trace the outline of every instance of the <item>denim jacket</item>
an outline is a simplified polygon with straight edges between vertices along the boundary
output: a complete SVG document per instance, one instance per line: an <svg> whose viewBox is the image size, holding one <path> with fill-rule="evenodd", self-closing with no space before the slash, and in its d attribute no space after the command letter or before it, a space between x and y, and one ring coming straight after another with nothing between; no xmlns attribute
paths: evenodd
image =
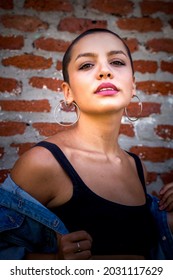
<svg viewBox="0 0 173 280"><path fill-rule="evenodd" d="M24 259L27 252L44 253L56 253L58 249L57 246L56 236L56 232L63 235L63 234L69 233L62 221L53 213L22 189L14 183L14 182L9 175L4 182L0 187L0 260L15 259Z"/></svg>
<svg viewBox="0 0 173 280"><path fill-rule="evenodd" d="M58 249L55 232L63 234L69 233L62 221L54 214L35 199L14 183L9 175L0 188L0 260L17 259L24 259L27 252L38 253L56 253ZM173 259L173 236L169 228L167 221L167 216L165 211L160 211L158 208L158 202L157 198L149 195L147 195L148 203L149 206L158 230L158 240L157 245L151 249L150 259Z"/></svg>

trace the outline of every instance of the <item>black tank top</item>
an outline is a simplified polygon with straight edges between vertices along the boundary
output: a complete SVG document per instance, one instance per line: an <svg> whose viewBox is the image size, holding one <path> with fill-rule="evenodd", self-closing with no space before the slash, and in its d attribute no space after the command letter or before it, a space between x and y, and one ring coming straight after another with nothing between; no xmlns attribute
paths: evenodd
<svg viewBox="0 0 173 280"><path fill-rule="evenodd" d="M151 215L148 208L147 203L141 206L128 206L109 201L99 196L87 187L75 170L60 148L56 145L48 142L42 141L36 145L47 148L54 156L70 178L73 184L73 196L69 201L62 205L55 208L51 209L64 223L69 231L70 232L81 230L85 230L93 237L92 250L92 255L141 255L147 258L153 238L153 225ZM133 157L135 161L139 177L146 194L145 184L142 165L139 157L134 154L127 152Z"/></svg>

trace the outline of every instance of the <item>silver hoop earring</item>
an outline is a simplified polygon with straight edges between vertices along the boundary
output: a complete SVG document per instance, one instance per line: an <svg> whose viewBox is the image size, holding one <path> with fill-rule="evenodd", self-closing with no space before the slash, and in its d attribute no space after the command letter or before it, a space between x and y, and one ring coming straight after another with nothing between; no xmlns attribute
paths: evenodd
<svg viewBox="0 0 173 280"><path fill-rule="evenodd" d="M54 116L55 120L59 125L67 127L68 126L73 126L79 120L80 114L80 110L78 106L75 102L69 103L63 100L60 100L56 107L55 106L54 112ZM76 112L76 114L77 118L72 121L68 118L72 115L68 113L71 112Z"/></svg>
<svg viewBox="0 0 173 280"><path fill-rule="evenodd" d="M142 103L140 99L137 95L133 95L132 98L137 98L138 99L138 103L140 107L140 109L137 117L129 117L126 106L124 110L125 112L125 114L128 119L133 122L138 120L140 118L143 108L143 107Z"/></svg>

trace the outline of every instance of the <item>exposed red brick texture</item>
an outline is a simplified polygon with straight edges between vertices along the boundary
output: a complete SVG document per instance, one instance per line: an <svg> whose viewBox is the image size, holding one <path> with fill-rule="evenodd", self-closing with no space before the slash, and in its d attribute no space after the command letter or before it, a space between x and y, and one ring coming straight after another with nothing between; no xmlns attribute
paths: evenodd
<svg viewBox="0 0 173 280"><path fill-rule="evenodd" d="M134 38L130 39L128 38L123 40L125 41L125 42L129 48L131 52L132 53L138 50L139 48L138 40Z"/></svg>
<svg viewBox="0 0 173 280"><path fill-rule="evenodd" d="M56 64L56 69L59 71L63 70L62 69L62 61L60 61L58 60Z"/></svg>
<svg viewBox="0 0 173 280"><path fill-rule="evenodd" d="M140 3L142 14L147 16L154 13L161 12L165 13L166 14L173 14L173 5L171 0L169 1L163 1L165 0L159 1L148 1L144 0Z"/></svg>
<svg viewBox="0 0 173 280"><path fill-rule="evenodd" d="M147 180L146 181L147 185L151 183L156 181L157 179L157 173L155 172L147 172Z"/></svg>
<svg viewBox="0 0 173 280"><path fill-rule="evenodd" d="M135 153L140 156L141 159L145 161L158 162L165 162L165 161L170 159L173 158L173 149L164 147L157 147L139 146L135 146L130 148L130 151Z"/></svg>
<svg viewBox="0 0 173 280"><path fill-rule="evenodd" d="M3 182L7 177L10 172L10 169L1 169L0 172L0 183L4 183Z"/></svg>
<svg viewBox="0 0 173 280"><path fill-rule="evenodd" d="M12 78L6 78L0 77L0 92L7 93L11 93L15 95L19 95L22 91L22 82Z"/></svg>
<svg viewBox="0 0 173 280"><path fill-rule="evenodd" d="M127 110L127 112L128 116L132 118L141 117L147 117L151 115L152 114L160 114L161 112L161 105L160 103L148 102L143 102L142 105L142 112L140 115L140 110L141 108L138 102L132 102L128 105Z"/></svg>
<svg viewBox="0 0 173 280"><path fill-rule="evenodd" d="M21 55L18 55L2 59L2 64L5 66L12 66L23 69L27 70L28 69L47 69L51 67L52 63L52 58L45 58L41 56L30 54L25 54Z"/></svg>
<svg viewBox="0 0 173 280"><path fill-rule="evenodd" d="M142 60L134 60L134 70L142 73L155 73L158 69L158 63L156 61Z"/></svg>
<svg viewBox="0 0 173 280"><path fill-rule="evenodd" d="M39 100L4 100L0 100L0 106L2 110L9 111L34 112L50 112L50 105L47 99L41 100L41 99Z"/></svg>
<svg viewBox="0 0 173 280"><path fill-rule="evenodd" d="M154 39L150 40L146 43L146 47L153 52L164 52L173 53L173 39L168 38L165 38L161 39Z"/></svg>
<svg viewBox="0 0 173 280"><path fill-rule="evenodd" d="M42 11L46 12L55 11L72 12L73 11L73 7L70 1L66 0L32 0L25 0L24 8L31 8L38 11Z"/></svg>
<svg viewBox="0 0 173 280"><path fill-rule="evenodd" d="M166 71L172 73L173 73L173 62L163 61L161 61L161 69L162 71Z"/></svg>
<svg viewBox="0 0 173 280"><path fill-rule="evenodd" d="M82 18L69 17L67 18L63 18L60 22L58 26L58 30L62 31L66 31L74 33L80 33L88 29L93 28L107 28L107 21L103 20L94 20Z"/></svg>
<svg viewBox="0 0 173 280"><path fill-rule="evenodd" d="M32 87L41 88L47 88L53 91L59 92L57 91L62 90L61 88L62 80L61 80L54 78L37 77L32 77L29 79L29 83Z"/></svg>
<svg viewBox="0 0 173 280"><path fill-rule="evenodd" d="M24 133L26 128L26 124L22 122L8 121L0 121L0 136L11 136L19 134L23 134Z"/></svg>
<svg viewBox="0 0 173 280"><path fill-rule="evenodd" d="M143 91L147 94L151 94L168 95L172 95L173 93L173 82L165 82L155 81L149 80L151 81L147 81L137 82L137 89Z"/></svg>
<svg viewBox="0 0 173 280"><path fill-rule="evenodd" d="M89 8L92 8L105 13L116 15L120 15L120 16L124 15L128 15L129 13L133 12L133 2L126 0L115 0L109 1L105 0L99 1L101 0L92 0L91 2L90 0Z"/></svg>
<svg viewBox="0 0 173 280"><path fill-rule="evenodd" d="M18 152L19 157L20 156L25 152L33 147L36 143L12 143L11 146L12 147L16 148Z"/></svg>
<svg viewBox="0 0 173 280"><path fill-rule="evenodd" d="M168 184L172 182L173 180L173 170L169 171L171 172L167 172L160 174L161 179L163 180L164 184Z"/></svg>
<svg viewBox="0 0 173 280"><path fill-rule="evenodd" d="M143 107L141 117L147 117L153 114L160 114L161 112L161 105L160 103L148 102L143 102L142 105L143 103Z"/></svg>
<svg viewBox="0 0 173 280"><path fill-rule="evenodd" d="M173 140L173 125L167 125L159 124L161 125L157 125L157 127L155 129L155 133L160 137L165 140L169 140L167 141Z"/></svg>
<svg viewBox="0 0 173 280"><path fill-rule="evenodd" d="M24 44L24 40L23 36L19 35L20 36L1 36L0 34L0 50L4 49L13 50L18 50L23 48Z"/></svg>
<svg viewBox="0 0 173 280"><path fill-rule="evenodd" d="M123 29L124 30L135 30L141 32L157 31L161 31L162 25L163 27L162 21L158 18L127 18L123 19L120 19L116 22L119 28Z"/></svg>
<svg viewBox="0 0 173 280"><path fill-rule="evenodd" d="M49 51L61 52L65 52L65 51L69 45L70 43L71 42L67 42L62 40L51 38L44 38L42 37L40 38L36 40L35 40L33 44L35 48L44 50Z"/></svg>
<svg viewBox="0 0 173 280"><path fill-rule="evenodd" d="M134 130L134 126L131 124L121 124L120 130L119 134L123 134L129 137L134 137L135 135Z"/></svg>
<svg viewBox="0 0 173 280"><path fill-rule="evenodd" d="M7 10L9 10L13 9L13 0L1 0L0 3L0 8Z"/></svg>
<svg viewBox="0 0 173 280"><path fill-rule="evenodd" d="M68 129L68 126L67 128L60 125L56 123L37 123L39 122L32 124L33 128L34 128L39 131L39 134L46 137L56 134L56 133L65 129Z"/></svg>
<svg viewBox="0 0 173 280"><path fill-rule="evenodd" d="M47 29L48 28L48 24L45 22L41 21L38 17L23 15L5 15L1 17L1 21L3 25L7 28L13 28L21 31L28 32L32 32L43 29Z"/></svg>

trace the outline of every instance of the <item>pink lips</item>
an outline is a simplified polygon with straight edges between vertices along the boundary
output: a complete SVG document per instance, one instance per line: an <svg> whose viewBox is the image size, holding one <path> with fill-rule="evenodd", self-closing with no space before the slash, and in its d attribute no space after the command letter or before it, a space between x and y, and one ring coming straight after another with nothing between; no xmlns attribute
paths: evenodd
<svg viewBox="0 0 173 280"><path fill-rule="evenodd" d="M118 93L118 90L116 86L111 83L101 83L103 84L99 85L100 86L96 89L95 94L101 95L105 96L114 95Z"/></svg>

